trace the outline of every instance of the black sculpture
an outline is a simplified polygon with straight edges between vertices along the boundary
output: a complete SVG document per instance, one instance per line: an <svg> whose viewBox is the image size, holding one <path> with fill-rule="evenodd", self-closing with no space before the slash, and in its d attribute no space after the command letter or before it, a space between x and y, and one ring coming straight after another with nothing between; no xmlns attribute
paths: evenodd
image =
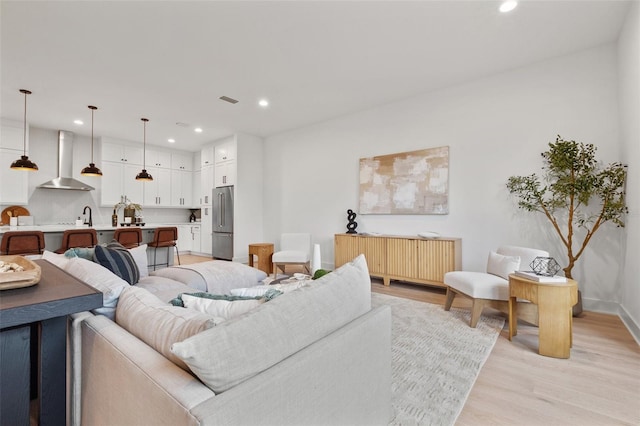
<svg viewBox="0 0 640 426"><path fill-rule="evenodd" d="M357 234L357 231L355 230L357 226L357 222L355 222L356 215L357 214L350 209L346 211L348 215L347 234Z"/></svg>

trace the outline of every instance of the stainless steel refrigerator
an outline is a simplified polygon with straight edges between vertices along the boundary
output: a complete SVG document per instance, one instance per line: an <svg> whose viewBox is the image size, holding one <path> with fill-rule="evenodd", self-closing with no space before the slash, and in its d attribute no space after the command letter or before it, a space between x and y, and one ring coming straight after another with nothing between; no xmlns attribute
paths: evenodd
<svg viewBox="0 0 640 426"><path fill-rule="evenodd" d="M233 204L234 197L233 192L233 186L224 187L214 188L212 200L212 218L213 222L212 231L212 239L213 241L212 254L215 259L233 260Z"/></svg>

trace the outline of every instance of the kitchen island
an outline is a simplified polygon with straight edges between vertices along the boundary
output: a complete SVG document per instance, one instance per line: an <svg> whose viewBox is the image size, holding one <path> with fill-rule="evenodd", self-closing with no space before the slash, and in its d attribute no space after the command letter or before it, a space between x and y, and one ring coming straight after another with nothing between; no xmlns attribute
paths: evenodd
<svg viewBox="0 0 640 426"><path fill-rule="evenodd" d="M81 229L89 226L77 226L69 224L50 224L48 225L18 226L0 226L0 240L5 232L14 231L43 231L45 238L45 249L49 251L54 251L61 247L63 231L71 229ZM190 232L191 225L199 225L199 223L190 223L150 223L140 226L142 233L143 243L147 243L152 242L155 230L159 227L175 226L178 227L179 240L177 245L181 252L189 252L193 249L190 244L185 243L192 239ZM114 227L109 224L98 224L91 227L96 230L99 244L111 242L116 228L129 228L125 226ZM161 258L165 258L166 248L160 248L161 252L157 253ZM153 260L153 249L148 248L147 253ZM185 244L180 243L184 238ZM194 251L200 251L199 247Z"/></svg>

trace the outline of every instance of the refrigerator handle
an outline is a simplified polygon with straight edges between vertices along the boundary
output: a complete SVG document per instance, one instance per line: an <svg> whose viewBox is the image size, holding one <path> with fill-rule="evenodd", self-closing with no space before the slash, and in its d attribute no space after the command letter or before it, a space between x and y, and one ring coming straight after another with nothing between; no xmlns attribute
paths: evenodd
<svg viewBox="0 0 640 426"><path fill-rule="evenodd" d="M224 199L224 194L220 192L216 195L218 195L219 203L218 202L219 208L219 213L218 211L219 217L219 227L224 227L225 225L224 210L225 212Z"/></svg>

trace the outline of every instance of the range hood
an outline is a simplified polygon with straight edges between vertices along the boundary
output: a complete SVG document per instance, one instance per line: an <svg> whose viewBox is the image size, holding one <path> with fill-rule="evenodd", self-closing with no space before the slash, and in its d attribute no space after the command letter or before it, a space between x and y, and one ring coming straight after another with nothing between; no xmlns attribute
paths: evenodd
<svg viewBox="0 0 640 426"><path fill-rule="evenodd" d="M40 188L57 189L90 191L96 188L77 180L72 177L73 165L73 141L74 135L71 131L58 131L58 177L44 183L38 186Z"/></svg>

